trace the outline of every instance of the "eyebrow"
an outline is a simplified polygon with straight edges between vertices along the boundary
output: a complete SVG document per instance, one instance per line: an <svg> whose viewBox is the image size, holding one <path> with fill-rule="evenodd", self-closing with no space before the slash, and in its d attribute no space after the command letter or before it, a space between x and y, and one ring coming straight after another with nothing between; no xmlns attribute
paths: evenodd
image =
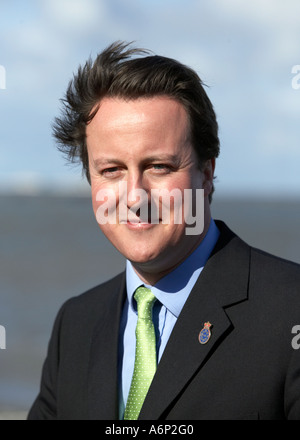
<svg viewBox="0 0 300 440"><path fill-rule="evenodd" d="M178 162L179 159L177 155L167 154L159 154L157 155L145 157L145 159L143 159L143 161L148 162L163 161L167 161Z"/></svg>
<svg viewBox="0 0 300 440"><path fill-rule="evenodd" d="M105 159L100 158L98 159L93 160L93 162L96 167L109 165L113 164L117 165L121 165L122 163L123 162L118 159L111 158Z"/></svg>
<svg viewBox="0 0 300 440"><path fill-rule="evenodd" d="M142 159L142 163L156 162L169 161L173 162L175 164L179 163L180 159L177 155L167 154L160 154L162 155L158 155L148 156ZM97 167L109 165L122 165L123 163L120 159L114 158L99 158L93 160L94 165Z"/></svg>

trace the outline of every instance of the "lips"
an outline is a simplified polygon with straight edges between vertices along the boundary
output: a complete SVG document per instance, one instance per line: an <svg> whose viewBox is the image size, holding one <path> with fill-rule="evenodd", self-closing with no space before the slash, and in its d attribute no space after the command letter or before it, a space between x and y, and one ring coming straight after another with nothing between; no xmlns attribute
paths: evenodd
<svg viewBox="0 0 300 440"><path fill-rule="evenodd" d="M142 222L128 222L124 223L129 229L134 230L142 231L143 230L147 230L156 226L155 224Z"/></svg>
<svg viewBox="0 0 300 440"><path fill-rule="evenodd" d="M128 228L138 230L142 230L149 229L161 223L161 219L153 219L149 218L144 220L136 216L131 216L130 218L126 219L120 219L119 223L122 224L126 225Z"/></svg>
<svg viewBox="0 0 300 440"><path fill-rule="evenodd" d="M121 224L125 224L130 225L134 227L149 226L153 226L158 224L162 222L160 218L151 218L151 216L148 216L148 218L141 218L139 214L141 214L139 212L135 213L130 211L129 210L127 218L122 216L119 220L120 225Z"/></svg>

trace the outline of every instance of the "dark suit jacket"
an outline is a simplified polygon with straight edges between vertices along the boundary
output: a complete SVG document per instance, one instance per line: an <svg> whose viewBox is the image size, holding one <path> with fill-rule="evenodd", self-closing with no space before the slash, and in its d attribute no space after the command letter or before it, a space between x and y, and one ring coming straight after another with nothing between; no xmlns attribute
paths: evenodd
<svg viewBox="0 0 300 440"><path fill-rule="evenodd" d="M177 321L159 365L140 414L140 419L157 420L179 420L300 419L300 351L292 348L292 328L300 323L300 266L269 255L250 247L229 230L222 222L216 222L222 234L214 250L189 297ZM94 419L111 420L118 419L118 357L119 323L125 296L125 275L121 274L112 280L66 302L58 314L49 346L48 355L44 365L40 393L30 411L28 420L47 419ZM198 340L199 333L207 320L212 324L211 337L206 345L201 345Z"/></svg>

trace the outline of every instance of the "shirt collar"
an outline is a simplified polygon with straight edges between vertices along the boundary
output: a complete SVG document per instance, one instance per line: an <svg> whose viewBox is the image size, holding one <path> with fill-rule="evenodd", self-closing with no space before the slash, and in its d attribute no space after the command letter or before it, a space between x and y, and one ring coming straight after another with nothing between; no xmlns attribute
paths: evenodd
<svg viewBox="0 0 300 440"><path fill-rule="evenodd" d="M133 296L136 289L142 285L149 288L156 297L177 319L191 291L212 251L219 237L220 233L213 219L212 219L207 233L202 241L192 254L187 257L182 263L171 272L158 281L154 286L150 286L143 283L134 270L131 262L127 260L126 267L126 278L127 296L130 307L135 311L136 309L134 305Z"/></svg>

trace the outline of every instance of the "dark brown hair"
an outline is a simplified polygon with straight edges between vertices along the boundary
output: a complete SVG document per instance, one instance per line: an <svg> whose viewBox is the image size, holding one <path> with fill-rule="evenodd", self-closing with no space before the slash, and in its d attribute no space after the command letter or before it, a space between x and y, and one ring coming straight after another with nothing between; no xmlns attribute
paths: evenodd
<svg viewBox="0 0 300 440"><path fill-rule="evenodd" d="M149 51L142 49L130 48L131 43L115 42L98 55L94 63L90 58L84 66L80 66L77 73L69 83L65 97L62 101L63 106L61 117L55 119L53 130L54 136L58 143L59 150L64 153L71 162L81 162L86 178L90 181L86 140L86 126L94 117L100 104L101 99L105 97L117 97L125 99L133 99L163 95L173 98L182 104L185 108L189 117L191 130L191 142L198 156L200 169L203 163L219 155L218 125L213 107L203 87L203 83L195 71L175 60L161 56L151 55Z"/></svg>

